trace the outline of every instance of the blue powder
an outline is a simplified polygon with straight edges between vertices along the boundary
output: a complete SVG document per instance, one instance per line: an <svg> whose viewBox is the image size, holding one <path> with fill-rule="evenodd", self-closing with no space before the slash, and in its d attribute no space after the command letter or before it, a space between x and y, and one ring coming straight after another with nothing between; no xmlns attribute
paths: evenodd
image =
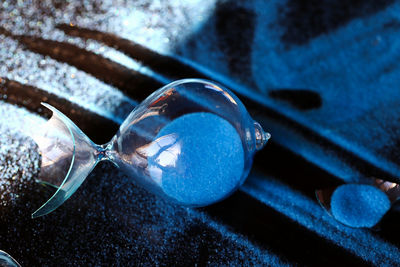
<svg viewBox="0 0 400 267"><path fill-rule="evenodd" d="M148 158L148 165L150 170L150 175L157 176L153 178L161 180L160 185L165 194L183 204L197 206L204 206L220 200L226 197L236 189L240 184L244 167L244 153L241 139L236 129L226 120L216 115L209 113L192 113L177 118L162 128L156 138L162 148L153 156ZM163 139L168 141L162 142Z"/></svg>
<svg viewBox="0 0 400 267"><path fill-rule="evenodd" d="M386 194L377 188L372 186L366 185L347 184L338 187L334 192L331 199L331 211L333 216L339 221L346 225L353 227L372 227L376 225L390 208L391 204Z"/></svg>

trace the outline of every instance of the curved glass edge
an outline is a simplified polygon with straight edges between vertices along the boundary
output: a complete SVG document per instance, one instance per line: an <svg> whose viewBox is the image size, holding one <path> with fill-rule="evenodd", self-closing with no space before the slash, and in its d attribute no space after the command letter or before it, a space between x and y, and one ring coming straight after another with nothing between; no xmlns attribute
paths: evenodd
<svg viewBox="0 0 400 267"><path fill-rule="evenodd" d="M89 173L91 172L98 162L98 159L95 157L96 145L66 116L51 105L44 103L40 103L53 112L53 116L49 119L51 120L54 116L62 121L67 128L70 134L73 146L73 150L71 162L67 173L61 184L58 186L52 184L45 181L38 181L38 182L46 185L50 185L57 189L50 199L45 202L41 207L32 214L32 218L35 218L49 214L65 202L77 189L83 182ZM81 157L81 160L77 159L77 152L90 152L91 157ZM79 143L80 147L77 146Z"/></svg>
<svg viewBox="0 0 400 267"><path fill-rule="evenodd" d="M42 206L33 213L32 214L32 218L36 218L47 214L51 212L61 205L65 200L60 201L60 196L63 186L67 180L71 172L74 163L75 157L75 150L76 148L75 143L75 139L71 129L66 122L70 121L65 115L52 106L46 103L40 103L54 113L50 119L50 120L55 116L60 118L64 123L70 133L73 146L73 152L70 166L68 171L60 186L53 185L47 182L38 180L38 182L47 184L51 185L56 188L58 188L51 198L45 202Z"/></svg>
<svg viewBox="0 0 400 267"><path fill-rule="evenodd" d="M351 225L349 225L339 220L332 214L331 207L331 199L334 192L339 186L346 185L344 184L339 184L341 185L320 189L315 190L315 195L318 202L328 215L338 222L345 226L357 229L370 229L374 231L379 231L381 228L380 221L375 225L371 227L367 227L363 226L362 227L358 227ZM350 184L357 185L367 185L372 186L382 191L388 198L390 202L391 206L400 199L400 184L373 177L369 177L372 179L368 182L354 183L348 183L349 186Z"/></svg>
<svg viewBox="0 0 400 267"><path fill-rule="evenodd" d="M194 78L187 78L172 82L155 91L150 95L138 106L129 114L120 127L117 136L119 138L129 131L136 130L132 121L137 122L136 118L140 117L147 118L150 116L144 116L146 112L146 107L154 108L158 107L162 110L158 100L161 98L166 99L174 92L178 93L177 98L181 97L196 103L200 106L205 107L200 112L209 112L217 115L227 120L238 132L242 137L242 143L244 152L244 160L245 164L242 175L236 187L235 187L221 199L204 204L191 204L183 203L165 194L162 189L154 189L154 184L147 181L140 182L137 182L149 191L155 194L160 195L170 201L188 207L202 207L210 205L222 200L228 197L240 187L245 181L251 169L254 154L259 150L263 148L270 138L272 134L265 132L259 123L255 122L240 99L231 91L224 86L209 80ZM116 140L115 147L116 152L123 154L122 142ZM208 98L207 91L212 90L219 97L215 99ZM153 132L142 132L138 136L147 136L143 139L149 139ZM142 175L146 176L148 174L139 174L134 171L132 171L137 180L140 181ZM191 83L199 84L198 90L185 86ZM219 109L219 102L225 103L229 103ZM155 112L151 116L161 116L159 112ZM160 123L169 123L162 118ZM172 119L177 119L174 115L167 118ZM235 116L241 123L235 123ZM129 173L131 168L124 168ZM125 162L121 162L120 166L124 166ZM161 101L161 103L168 103L168 100L165 102ZM224 112L226 108L230 112ZM178 112L178 116L183 115Z"/></svg>
<svg viewBox="0 0 400 267"><path fill-rule="evenodd" d="M21 267L21 265L11 256L7 253L1 250L0 251L0 266L9 267Z"/></svg>

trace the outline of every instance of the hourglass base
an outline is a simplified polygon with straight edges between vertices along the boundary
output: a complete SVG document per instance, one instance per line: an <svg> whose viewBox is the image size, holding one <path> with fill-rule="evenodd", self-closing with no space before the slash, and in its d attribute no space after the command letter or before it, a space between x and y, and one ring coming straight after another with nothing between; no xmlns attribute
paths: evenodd
<svg viewBox="0 0 400 267"><path fill-rule="evenodd" d="M53 187L56 191L52 197L37 210L32 214L32 218L43 216L53 211L65 202L77 189L83 182L87 176L102 158L100 155L104 148L95 144L69 119L63 114L55 108L47 104L41 103L46 107L52 111L53 115L43 128L35 132L32 136L39 148L42 159L41 169L38 182L48 186Z"/></svg>

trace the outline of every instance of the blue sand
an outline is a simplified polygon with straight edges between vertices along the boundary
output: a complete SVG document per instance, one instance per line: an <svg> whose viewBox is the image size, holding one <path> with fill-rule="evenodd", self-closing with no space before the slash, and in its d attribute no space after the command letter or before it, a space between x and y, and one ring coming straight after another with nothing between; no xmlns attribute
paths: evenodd
<svg viewBox="0 0 400 267"><path fill-rule="evenodd" d="M342 223L352 227L372 227L376 225L390 208L391 204L386 194L377 188L372 186L366 185L347 184L338 187L334 192L331 199L331 211L333 216Z"/></svg>
<svg viewBox="0 0 400 267"><path fill-rule="evenodd" d="M157 140L162 148L154 156L147 158L151 176L157 173L162 176L157 178L161 180L161 186L165 194L183 204L195 206L203 206L211 204L224 198L234 191L240 184L244 167L244 153L241 139L236 129L226 120L216 115L209 113L192 113L177 118L163 128L157 136ZM162 139L170 141L163 143Z"/></svg>

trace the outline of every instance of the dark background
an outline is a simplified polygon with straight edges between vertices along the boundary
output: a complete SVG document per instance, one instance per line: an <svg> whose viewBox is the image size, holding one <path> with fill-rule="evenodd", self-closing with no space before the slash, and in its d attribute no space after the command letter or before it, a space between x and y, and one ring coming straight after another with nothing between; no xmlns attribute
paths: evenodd
<svg viewBox="0 0 400 267"><path fill-rule="evenodd" d="M400 265L400 259L398 227L400 220L395 206L385 217L380 231L348 228L333 220L319 205L314 195L314 190L347 182L367 182L371 176L399 182L399 122L400 101L398 60L399 56L400 3L396 1L196 1L183 3L178 1L87 1L83 2L45 1L3 1L0 5L0 95L1 164L0 175L0 249L7 251L24 266L177 265L340 265ZM34 220L29 215L44 201L46 192L33 182L37 161L34 150L19 130L27 126L26 117L49 116L39 105L40 101L46 101L64 112L96 142L103 143L109 140L130 110L150 93L167 82L184 77L200 77L218 81L234 91L247 106L250 112L272 136L271 142L256 156L253 170L244 186L227 200L207 208L188 209L172 205L137 188L130 179L110 164L101 164L65 204L50 215Z"/></svg>

